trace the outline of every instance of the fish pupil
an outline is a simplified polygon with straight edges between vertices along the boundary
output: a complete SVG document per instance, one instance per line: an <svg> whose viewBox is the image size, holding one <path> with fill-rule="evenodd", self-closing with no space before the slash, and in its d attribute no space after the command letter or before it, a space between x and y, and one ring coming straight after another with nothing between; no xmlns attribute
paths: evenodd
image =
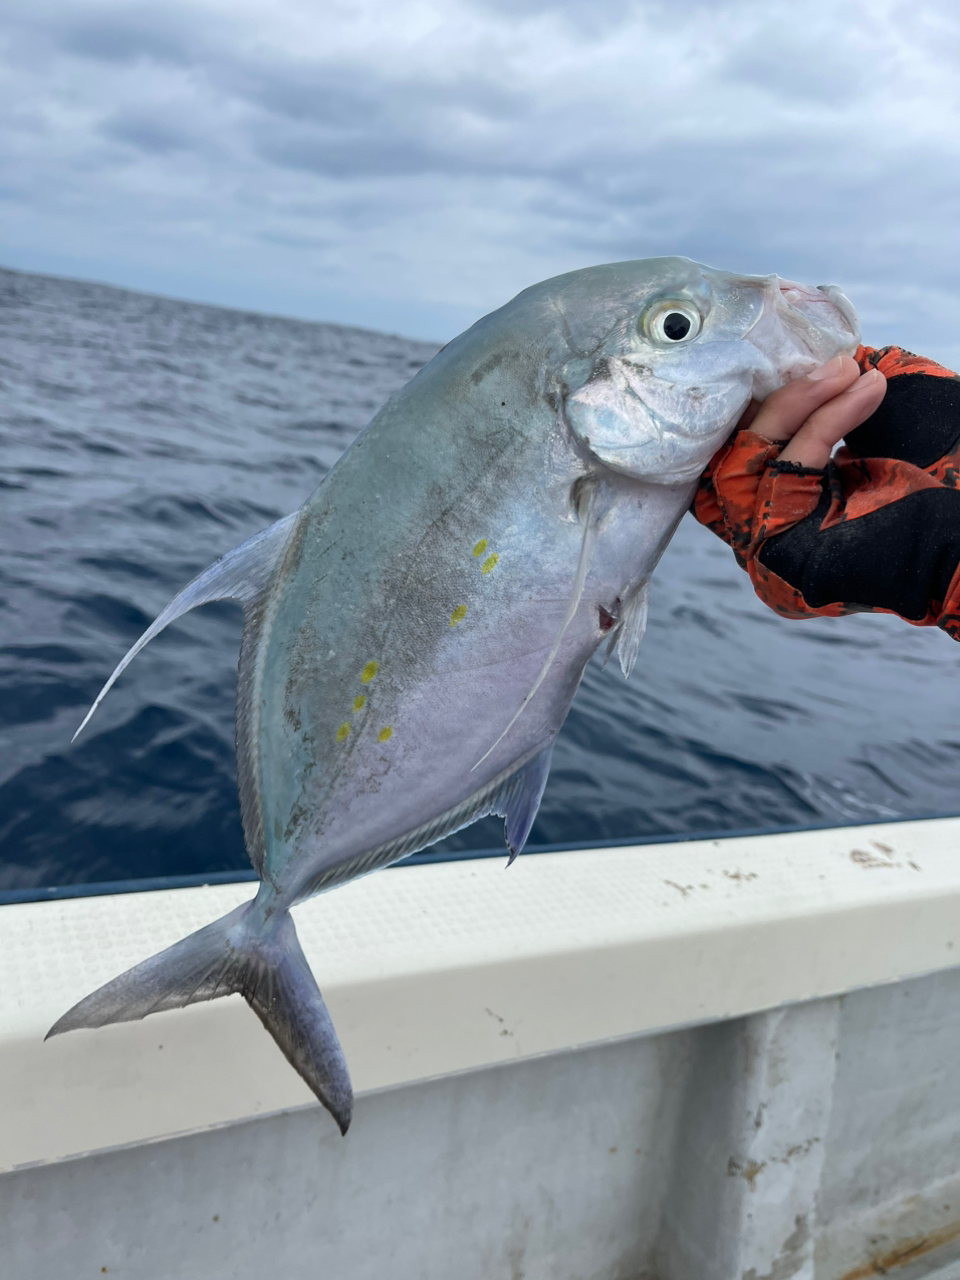
<svg viewBox="0 0 960 1280"><path fill-rule="evenodd" d="M667 315L663 322L663 331L666 337L672 341L679 341L687 336L691 328L691 323L688 317L678 312L672 312Z"/></svg>

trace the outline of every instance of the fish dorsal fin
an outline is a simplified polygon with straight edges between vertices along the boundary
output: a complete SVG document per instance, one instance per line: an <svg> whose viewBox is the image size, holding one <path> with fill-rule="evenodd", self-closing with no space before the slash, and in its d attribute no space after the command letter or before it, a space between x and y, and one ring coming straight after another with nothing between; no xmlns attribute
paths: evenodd
<svg viewBox="0 0 960 1280"><path fill-rule="evenodd" d="M554 743L549 746L532 759L505 783L495 802L493 811L505 818L505 839L509 852L508 867L516 859L526 842L540 806L550 767Z"/></svg>
<svg viewBox="0 0 960 1280"><path fill-rule="evenodd" d="M625 605L616 637L617 654L624 677L629 678L636 660L640 644L646 629L649 604L649 581L645 581L629 599Z"/></svg>
<svg viewBox="0 0 960 1280"><path fill-rule="evenodd" d="M227 553L189 583L166 607L126 654L110 676L74 735L73 740L80 734L107 693L125 669L148 643L171 623L199 605L225 599L239 600L248 609L255 604L270 581L289 543L299 513L295 513L277 522Z"/></svg>

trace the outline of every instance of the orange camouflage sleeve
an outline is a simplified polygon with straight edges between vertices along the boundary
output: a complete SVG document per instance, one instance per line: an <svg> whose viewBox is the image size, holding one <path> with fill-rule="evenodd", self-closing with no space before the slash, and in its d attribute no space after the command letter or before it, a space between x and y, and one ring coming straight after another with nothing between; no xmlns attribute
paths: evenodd
<svg viewBox="0 0 960 1280"><path fill-rule="evenodd" d="M876 349L860 347L855 356L862 370L877 368L887 377L887 393L878 410L849 436L825 469L808 468L778 459L782 446L744 427L716 453L702 479L692 507L695 517L729 544L763 602L785 617L837 616L864 611L894 613L915 625L940 627L955 640L960 634L960 377L931 361L895 347Z"/></svg>

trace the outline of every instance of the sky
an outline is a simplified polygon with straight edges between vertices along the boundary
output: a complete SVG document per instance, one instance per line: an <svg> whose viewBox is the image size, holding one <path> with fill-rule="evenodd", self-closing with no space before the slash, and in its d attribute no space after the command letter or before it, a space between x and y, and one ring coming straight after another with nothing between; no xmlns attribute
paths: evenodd
<svg viewBox="0 0 960 1280"><path fill-rule="evenodd" d="M598 262L679 252L719 267L843 285L861 313L868 342L895 341L949 361L960 362L960 9L940 0L780 0L553 0L166 0L147 4L86 0L6 0L0 26L0 264L263 311L349 323L442 342L537 279Z"/></svg>

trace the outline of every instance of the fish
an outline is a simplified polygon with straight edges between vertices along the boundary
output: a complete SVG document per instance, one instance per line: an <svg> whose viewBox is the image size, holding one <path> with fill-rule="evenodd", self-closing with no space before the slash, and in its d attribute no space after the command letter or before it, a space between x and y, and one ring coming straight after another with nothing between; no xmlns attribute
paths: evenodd
<svg viewBox="0 0 960 1280"><path fill-rule="evenodd" d="M47 1035L107 1025L239 992L345 1135L354 1097L345 1056L289 912L298 903L424 848L485 815L503 816L509 866L527 841L545 787L555 742L589 659L604 643L629 677L645 627L650 576L694 494L699 475L749 403L859 343L857 314L838 288L720 271L676 256L585 267L532 286L451 341L385 404L302 507L223 556L175 597L116 667L77 733L136 655L167 625L208 601L236 599L244 608L236 710L238 785L246 849L261 881L255 898L102 986L63 1015Z"/></svg>

